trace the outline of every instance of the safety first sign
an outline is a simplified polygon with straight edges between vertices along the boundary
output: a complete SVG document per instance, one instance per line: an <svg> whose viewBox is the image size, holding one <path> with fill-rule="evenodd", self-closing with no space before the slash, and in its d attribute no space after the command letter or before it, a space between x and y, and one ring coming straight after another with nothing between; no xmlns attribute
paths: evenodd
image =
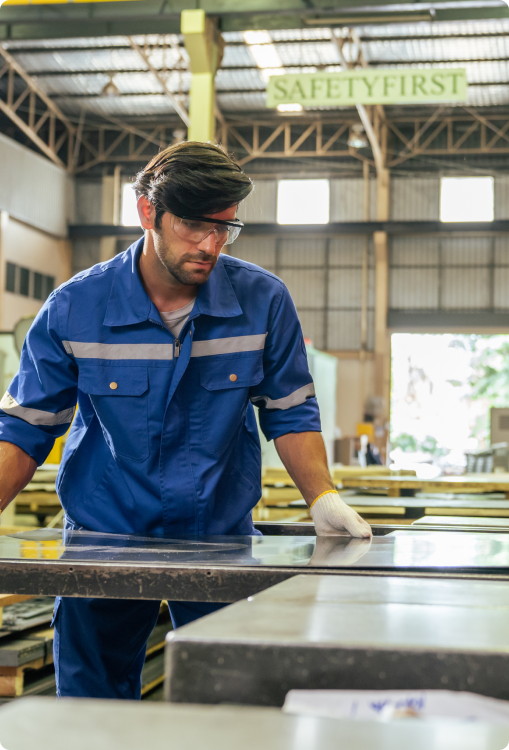
<svg viewBox="0 0 509 750"><path fill-rule="evenodd" d="M275 75L270 77L267 92L267 106L273 108L285 104L299 104L305 107L328 106L352 106L358 104L406 104L425 102L465 102L467 97L467 85L466 70L461 68L438 68L420 69L416 68L392 69L359 69L340 72L321 72L302 74Z"/></svg>

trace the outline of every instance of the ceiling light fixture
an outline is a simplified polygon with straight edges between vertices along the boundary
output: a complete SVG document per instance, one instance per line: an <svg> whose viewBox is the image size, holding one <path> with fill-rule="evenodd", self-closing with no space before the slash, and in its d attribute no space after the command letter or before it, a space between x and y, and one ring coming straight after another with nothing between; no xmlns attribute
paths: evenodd
<svg viewBox="0 0 509 750"><path fill-rule="evenodd" d="M290 104L281 104L277 105L277 111L284 113L298 113L303 112L304 109L302 105L298 103Z"/></svg>
<svg viewBox="0 0 509 750"><path fill-rule="evenodd" d="M101 96L108 97L120 96L120 91L116 85L113 80L113 76L110 76L110 80L105 84L101 91Z"/></svg>
<svg viewBox="0 0 509 750"><path fill-rule="evenodd" d="M368 147L368 140L363 127L362 123L354 123L351 127L349 137L347 142L349 147L357 149L364 148Z"/></svg>

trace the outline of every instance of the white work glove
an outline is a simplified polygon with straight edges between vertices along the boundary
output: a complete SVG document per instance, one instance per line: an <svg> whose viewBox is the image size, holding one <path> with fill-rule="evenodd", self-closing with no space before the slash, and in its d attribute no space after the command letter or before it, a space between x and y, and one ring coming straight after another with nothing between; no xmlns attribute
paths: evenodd
<svg viewBox="0 0 509 750"><path fill-rule="evenodd" d="M317 536L327 536L338 535L341 531L346 530L354 537L371 537L372 533L370 525L363 519L341 499L338 492L330 491L318 496L314 502L310 505L310 514L314 523Z"/></svg>

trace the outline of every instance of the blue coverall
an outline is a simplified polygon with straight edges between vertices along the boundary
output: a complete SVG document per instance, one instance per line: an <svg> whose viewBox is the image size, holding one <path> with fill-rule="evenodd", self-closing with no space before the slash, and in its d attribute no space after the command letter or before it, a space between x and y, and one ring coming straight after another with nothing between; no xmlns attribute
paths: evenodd
<svg viewBox="0 0 509 750"><path fill-rule="evenodd" d="M261 454L253 403L259 408L260 425L268 440L291 432L320 431L319 413L299 321L291 298L282 281L262 268L222 254L208 281L201 286L192 312L176 341L142 286L136 265L143 246L143 238L119 256L78 274L52 293L37 316L25 340L19 370L0 403L0 440L16 444L41 464L46 460L55 440L70 428L57 481L57 490L66 515L66 526L101 532L128 533L166 537L225 534L255 534L251 512L261 496ZM54 651L59 695L123 698L139 698L146 641L157 619L159 602L88 599L60 599L56 606ZM188 622L222 605L169 603L175 627Z"/></svg>

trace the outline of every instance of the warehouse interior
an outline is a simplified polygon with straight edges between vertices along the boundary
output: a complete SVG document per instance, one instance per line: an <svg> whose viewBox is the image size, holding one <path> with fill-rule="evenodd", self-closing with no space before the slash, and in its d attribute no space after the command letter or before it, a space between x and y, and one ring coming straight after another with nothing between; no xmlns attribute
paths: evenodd
<svg viewBox="0 0 509 750"><path fill-rule="evenodd" d="M261 493L252 515L256 535L178 540L177 530L165 540L70 524L60 490L65 482L69 432L57 437L46 460L0 514L0 653L0 750L59 749L70 736L75 747L132 748L144 742L170 742L195 750L207 741L214 750L239 742L295 750L301 747L416 748L500 750L509 745L508 637L504 625L509 605L509 3L504 0L332 0L196 0L5 0L0 5L0 380L7 397L23 356L35 359L27 333L54 290L93 266L110 262L144 237L133 182L149 161L171 145L194 142L219 144L252 180L254 189L236 211L243 231L221 254L260 267L283 282L295 304L320 413L326 458L334 487L346 505L372 526L372 539L352 539L349 530L322 536L315 526L310 503L273 439L268 440L256 407L261 456ZM95 700L55 701L55 597L162 601L148 642L141 680L141 705ZM167 601L230 604L181 628L172 623ZM80 310L84 327L94 314L93 304ZM254 488L248 468L236 470Z"/></svg>

